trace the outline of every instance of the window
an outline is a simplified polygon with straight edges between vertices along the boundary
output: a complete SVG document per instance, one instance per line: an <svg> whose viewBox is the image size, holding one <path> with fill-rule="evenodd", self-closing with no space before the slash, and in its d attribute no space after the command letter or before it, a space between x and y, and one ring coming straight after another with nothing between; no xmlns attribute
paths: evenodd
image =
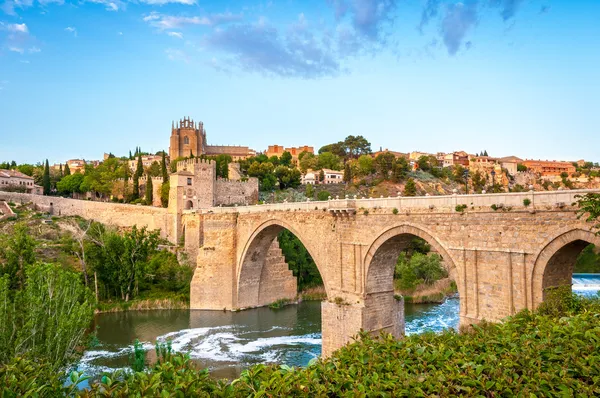
<svg viewBox="0 0 600 398"><path fill-rule="evenodd" d="M184 144L189 144L189 137L185 136L187 137L184 137Z"/></svg>
<svg viewBox="0 0 600 398"><path fill-rule="evenodd" d="M187 185L190 186L192 185L192 178L187 178Z"/></svg>

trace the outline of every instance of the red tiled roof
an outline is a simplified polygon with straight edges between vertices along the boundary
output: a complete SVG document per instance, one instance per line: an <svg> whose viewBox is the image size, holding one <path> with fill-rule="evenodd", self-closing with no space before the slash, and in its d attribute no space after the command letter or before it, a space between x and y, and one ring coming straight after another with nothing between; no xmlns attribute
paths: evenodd
<svg viewBox="0 0 600 398"><path fill-rule="evenodd" d="M10 178L17 178L33 180L33 177L31 177L16 170L0 170L0 175L1 177Z"/></svg>

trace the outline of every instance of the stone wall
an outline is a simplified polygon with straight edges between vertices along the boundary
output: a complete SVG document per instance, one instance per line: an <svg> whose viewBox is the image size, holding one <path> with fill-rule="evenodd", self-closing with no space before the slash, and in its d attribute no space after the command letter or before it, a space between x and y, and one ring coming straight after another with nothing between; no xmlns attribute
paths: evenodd
<svg viewBox="0 0 600 398"><path fill-rule="evenodd" d="M242 205L252 205L258 203L258 179L254 178L249 178L248 181L234 181L221 179L217 179L215 189L215 205L218 206L222 205L229 206L237 204Z"/></svg>
<svg viewBox="0 0 600 398"><path fill-rule="evenodd" d="M297 279L289 269L278 243L277 239L274 239L267 253L264 264L261 271L258 301L259 306L268 305L278 300L294 300L297 295Z"/></svg>
<svg viewBox="0 0 600 398"><path fill-rule="evenodd" d="M0 221L15 216L15 214L10 207L5 201L0 201Z"/></svg>
<svg viewBox="0 0 600 398"><path fill-rule="evenodd" d="M151 230L160 230L162 238L171 239L171 216L167 213L167 209L154 207L80 200L57 197L4 192L0 192L0 200L17 203L33 203L38 210L46 212L56 216L80 216L84 218L119 227L144 226Z"/></svg>

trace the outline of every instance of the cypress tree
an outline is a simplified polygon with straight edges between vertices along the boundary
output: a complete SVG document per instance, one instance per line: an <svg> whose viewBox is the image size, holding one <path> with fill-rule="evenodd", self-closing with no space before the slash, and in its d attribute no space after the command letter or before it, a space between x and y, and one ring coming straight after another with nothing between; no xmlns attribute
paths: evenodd
<svg viewBox="0 0 600 398"><path fill-rule="evenodd" d="M70 169L68 163L65 163L65 166L63 172L63 176L67 176L71 174Z"/></svg>
<svg viewBox="0 0 600 398"><path fill-rule="evenodd" d="M139 199L139 175L136 173L134 173L133 177L133 181L131 197L131 201L133 201Z"/></svg>
<svg viewBox="0 0 600 398"><path fill-rule="evenodd" d="M132 153L130 149L129 151L129 160L133 160L134 159Z"/></svg>
<svg viewBox="0 0 600 398"><path fill-rule="evenodd" d="M48 160L46 158L44 169L42 182L43 190L43 194L45 195L49 195L51 191L51 186L50 173Z"/></svg>
<svg viewBox="0 0 600 398"><path fill-rule="evenodd" d="M144 173L142 160L141 157L141 153L138 157L136 169L136 173L140 178Z"/></svg>
<svg viewBox="0 0 600 398"><path fill-rule="evenodd" d="M403 195L406 196L416 196L416 185L413 179L411 178L409 178L406 183L404 188Z"/></svg>
<svg viewBox="0 0 600 398"><path fill-rule="evenodd" d="M351 168L349 163L346 163L344 167L343 181L346 183L351 183L352 181L352 173Z"/></svg>
<svg viewBox="0 0 600 398"><path fill-rule="evenodd" d="M485 156L489 156L487 150L485 150L483 155Z"/></svg>
<svg viewBox="0 0 600 398"><path fill-rule="evenodd" d="M190 148L190 158L189 156L190 159L194 159L194 155L192 150Z"/></svg>
<svg viewBox="0 0 600 398"><path fill-rule="evenodd" d="M166 165L166 156L164 150L162 154L161 167L163 182L163 184L167 182L169 178Z"/></svg>
<svg viewBox="0 0 600 398"><path fill-rule="evenodd" d="M148 173L147 175L146 190L145 194L145 198L146 204L151 206L153 203L153 185L152 178Z"/></svg>
<svg viewBox="0 0 600 398"><path fill-rule="evenodd" d="M62 164L60 164L59 167L59 179L62 179L63 177L63 171Z"/></svg>

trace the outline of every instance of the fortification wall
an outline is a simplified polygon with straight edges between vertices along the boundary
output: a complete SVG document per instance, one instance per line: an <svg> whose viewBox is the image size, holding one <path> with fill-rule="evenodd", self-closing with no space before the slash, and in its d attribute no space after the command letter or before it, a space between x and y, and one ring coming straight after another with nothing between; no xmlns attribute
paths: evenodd
<svg viewBox="0 0 600 398"><path fill-rule="evenodd" d="M171 239L172 223L168 221L174 216L167 213L167 209L154 207L91 201L48 196L14 193L0 191L0 200L16 203L33 203L38 210L45 211L56 216L80 216L84 218L119 227L144 226L151 230L160 230L162 238Z"/></svg>
<svg viewBox="0 0 600 398"><path fill-rule="evenodd" d="M254 178L251 178L246 181L235 181L219 179L216 182L215 206L223 205L228 206L237 204L240 205L250 205L258 203L258 179Z"/></svg>

